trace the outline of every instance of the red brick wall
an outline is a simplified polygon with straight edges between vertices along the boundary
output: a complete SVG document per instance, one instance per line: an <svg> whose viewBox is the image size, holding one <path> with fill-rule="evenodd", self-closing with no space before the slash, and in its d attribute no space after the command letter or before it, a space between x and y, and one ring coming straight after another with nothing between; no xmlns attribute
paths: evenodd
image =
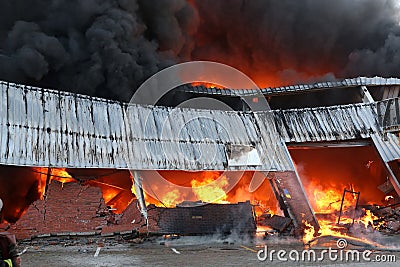
<svg viewBox="0 0 400 267"><path fill-rule="evenodd" d="M100 188L87 185L83 186L76 183L69 183L63 184L57 181L52 181L48 188L46 200L38 200L31 204L27 210L19 220L11 226L10 232L14 233L19 240L26 239L45 234L50 234L94 232L101 234L109 234L135 230L158 232L157 222L159 219L159 210L153 206L149 206L149 228L143 226L145 223L137 206L137 201L133 200L122 214L113 216L107 210Z"/></svg>
<svg viewBox="0 0 400 267"><path fill-rule="evenodd" d="M68 183L64 184L53 180L48 188L47 196L45 200L38 200L31 204L23 216L11 227L10 231L16 234L17 239L24 239L35 235L56 233L65 232L83 232L94 231L96 227L107 224L107 217L101 215L101 213L107 210L103 199L101 189L89 186L82 186L76 183Z"/></svg>

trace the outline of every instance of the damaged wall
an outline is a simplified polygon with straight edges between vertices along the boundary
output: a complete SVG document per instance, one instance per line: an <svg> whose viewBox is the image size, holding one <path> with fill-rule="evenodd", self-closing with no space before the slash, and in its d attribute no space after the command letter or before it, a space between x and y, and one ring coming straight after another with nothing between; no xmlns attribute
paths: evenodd
<svg viewBox="0 0 400 267"><path fill-rule="evenodd" d="M57 181L52 181L48 188L46 199L33 202L22 217L11 227L10 231L14 233L18 239L23 239L38 235L55 233L80 232L94 232L97 226L107 225L107 208L102 197L102 193L100 188L89 186L82 186L77 183L67 183L63 184Z"/></svg>
<svg viewBox="0 0 400 267"><path fill-rule="evenodd" d="M83 186L77 183L67 183L63 184L57 181L52 181L48 188L46 200L38 200L31 204L27 210L17 222L11 226L10 232L14 233L19 240L49 235L94 235L111 236L117 234L131 233L135 231L144 233L148 232L158 234L210 234L222 231L254 232L256 228L252 208L250 202L244 202L236 204L209 204L198 207L182 208L163 208L152 205L148 206L148 227L137 206L137 200L133 200L121 214L114 214L108 211L100 188L87 185Z"/></svg>

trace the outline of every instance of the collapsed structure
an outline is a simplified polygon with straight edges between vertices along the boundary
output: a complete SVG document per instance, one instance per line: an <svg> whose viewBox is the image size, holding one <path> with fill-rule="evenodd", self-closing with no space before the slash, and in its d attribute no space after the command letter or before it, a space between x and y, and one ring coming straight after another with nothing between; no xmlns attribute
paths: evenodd
<svg viewBox="0 0 400 267"><path fill-rule="evenodd" d="M321 193L349 191L352 197L358 192L363 205L374 203L384 204L383 199L390 196L394 204L399 202L400 150L399 79L371 78L356 78L342 81L262 89L262 94L274 104L274 97L286 97L290 95L319 94L338 90L358 96L358 100L347 99L350 103L330 99L334 103L312 103L312 107L251 111L242 99L256 100L252 91L208 88L201 86L189 86L178 88L173 94L181 94L191 98L206 95L227 103L235 109L230 111L134 105L69 93L2 82L0 88L0 196L5 202L5 219L13 224L12 228L19 238L65 233L104 234L142 229L165 234L196 234L235 230L250 232L255 229L255 216L262 226L262 218L271 219L266 214L280 214L287 218L299 235L306 224L319 229L319 214L339 204L341 214L347 192L343 192L342 206L335 195L322 209L315 192L318 187ZM314 160L324 158L334 154L338 165L356 169L359 173L336 173L323 166L310 166ZM211 196L209 184L222 190ZM224 215L211 219L217 212ZM206 204L213 201L220 204Z"/></svg>

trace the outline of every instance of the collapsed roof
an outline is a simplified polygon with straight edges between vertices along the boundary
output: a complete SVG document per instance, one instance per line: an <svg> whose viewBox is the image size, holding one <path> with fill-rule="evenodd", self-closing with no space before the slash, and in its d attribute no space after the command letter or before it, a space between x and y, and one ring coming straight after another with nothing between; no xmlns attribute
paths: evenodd
<svg viewBox="0 0 400 267"><path fill-rule="evenodd" d="M285 143L292 142L351 141L362 139L371 139L386 162L400 158L400 149L397 137L389 129L400 129L399 98L368 103L303 109L266 111L261 112L208 110L135 105L65 92L1 82L0 89L0 164L27 166L51 166L75 168L108 168L150 170L247 170L276 171L295 170ZM326 83L323 88L348 83L357 86L368 83L400 84L400 79L370 79L358 78L332 83ZM317 85L310 86L293 86L299 90L321 87Z"/></svg>

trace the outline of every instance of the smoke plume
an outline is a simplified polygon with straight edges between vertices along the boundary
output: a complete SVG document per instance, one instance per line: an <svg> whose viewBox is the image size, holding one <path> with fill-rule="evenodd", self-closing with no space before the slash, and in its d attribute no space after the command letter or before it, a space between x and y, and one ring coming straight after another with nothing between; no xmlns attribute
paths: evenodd
<svg viewBox="0 0 400 267"><path fill-rule="evenodd" d="M399 9L395 0L336 0L295 0L211 0L68 0L5 0L0 2L0 79L10 81L76 92L127 101L144 80L161 69L175 63L190 60L212 60L231 65L243 71L258 82L260 86L275 86L284 84L358 76L400 76L400 42Z"/></svg>
<svg viewBox="0 0 400 267"><path fill-rule="evenodd" d="M371 0L341 0L335 1L323 0L319 1L307 0L294 1L236 0L228 1L196 0L195 4L197 8L202 22L196 35L196 48L192 54L194 59L213 59L235 66L252 76L262 86L268 86L317 80L315 79L367 75L399 76L400 51L399 10L394 0L375 1Z"/></svg>
<svg viewBox="0 0 400 267"><path fill-rule="evenodd" d="M55 88L87 94L124 100L129 100L134 90L147 78L159 70L187 56L191 45L190 35L196 27L196 11L183 0L164 1L152 0L140 0L136 1L124 0L34 0L30 1L18 0L5 0L0 2L0 78L4 80Z"/></svg>

